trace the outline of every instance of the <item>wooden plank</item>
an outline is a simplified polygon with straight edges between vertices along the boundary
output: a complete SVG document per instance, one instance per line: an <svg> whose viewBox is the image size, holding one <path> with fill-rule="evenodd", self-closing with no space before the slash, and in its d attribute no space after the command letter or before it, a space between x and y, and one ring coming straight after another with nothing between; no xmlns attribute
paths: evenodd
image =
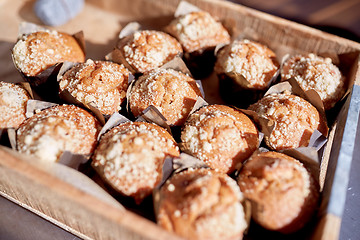
<svg viewBox="0 0 360 240"><path fill-rule="evenodd" d="M176 237L158 227L152 222L124 209L112 206L60 180L27 161L21 156L10 149L0 146L0 191L1 195L11 200L41 216L79 237L86 239L96 239L103 240L118 239L122 238L127 239L168 239Z"/></svg>

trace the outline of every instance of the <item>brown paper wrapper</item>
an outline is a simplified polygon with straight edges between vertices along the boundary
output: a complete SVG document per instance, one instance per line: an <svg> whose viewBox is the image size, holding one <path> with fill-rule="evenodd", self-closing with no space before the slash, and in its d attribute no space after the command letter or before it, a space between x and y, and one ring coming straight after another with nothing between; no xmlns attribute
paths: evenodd
<svg viewBox="0 0 360 240"><path fill-rule="evenodd" d="M62 63L58 63L46 69L39 74L35 76L27 76L23 73L21 71L17 66L15 62L13 57L13 53L11 53L14 65L21 75L25 81L29 82L33 90L39 95L41 99L48 101L56 102L60 102L60 97L59 99L58 92L59 86L57 80L56 82L58 71L60 70ZM19 27L19 32L18 36L27 35L34 32L39 31L49 31L49 29L30 23L26 22L22 22ZM85 56L85 42L82 30L79 32L72 35L78 43L82 49Z"/></svg>
<svg viewBox="0 0 360 240"><path fill-rule="evenodd" d="M170 127L167 123L167 120L155 106L151 105L145 109L142 113L136 120L136 121L140 121L154 123L164 128L172 135L172 132Z"/></svg>

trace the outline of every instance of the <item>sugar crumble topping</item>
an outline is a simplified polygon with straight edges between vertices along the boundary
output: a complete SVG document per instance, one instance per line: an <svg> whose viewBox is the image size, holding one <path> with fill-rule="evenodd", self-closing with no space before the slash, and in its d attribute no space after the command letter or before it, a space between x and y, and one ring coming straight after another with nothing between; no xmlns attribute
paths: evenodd
<svg viewBox="0 0 360 240"><path fill-rule="evenodd" d="M120 125L112 129L102 137L93 157L93 166L101 171L104 176L115 189L128 196L133 196L138 202L151 193L153 188L158 184L162 176L162 166L166 156L178 156L179 150L175 142L165 129L150 123L138 122L133 123L129 122Z"/></svg>
<svg viewBox="0 0 360 240"><path fill-rule="evenodd" d="M136 116L140 115L148 106L153 105L162 113L167 120L169 124L182 125L195 104L197 97L202 95L199 88L198 88L194 79L182 73L172 69L155 69L140 77L135 83L130 94L130 106L132 113Z"/></svg>
<svg viewBox="0 0 360 240"><path fill-rule="evenodd" d="M238 186L235 181L225 174L221 174L209 169L194 169L190 168L173 176L169 179L161 190L158 219L160 224L165 226L170 223L172 230L179 234L188 238L217 239L237 236L241 235L247 225L244 215L244 210L240 202L243 200L243 196ZM186 230L182 227L187 226ZM175 186L170 188L168 186Z"/></svg>
<svg viewBox="0 0 360 240"><path fill-rule="evenodd" d="M246 116L241 113L231 109L230 107L218 108L217 105L211 105L202 108L191 115L185 124L181 134L181 139L185 149L184 150L189 152L213 168L223 171L228 171L234 167L234 162L242 161L255 150L257 141L257 131L255 125ZM239 115L243 115L242 121L239 119Z"/></svg>
<svg viewBox="0 0 360 240"><path fill-rule="evenodd" d="M16 128L26 119L25 115L26 111L26 106L27 102L30 98L30 97L26 90L21 87L14 84L0 81L0 128Z"/></svg>
<svg viewBox="0 0 360 240"><path fill-rule="evenodd" d="M220 22L216 21L209 13L202 11L200 12L193 12L179 17L171 22L167 29L168 32L177 38L183 47L185 52L192 52L208 48L214 47L219 44L225 44L230 42L230 35Z"/></svg>
<svg viewBox="0 0 360 240"><path fill-rule="evenodd" d="M143 31L139 31L134 33L132 39L125 44L122 49L125 57L126 61L139 72L143 73L153 69L161 66L165 63L173 59L177 55L182 53L182 49L180 43L178 43L176 39L167 34L163 32L151 30L145 30Z"/></svg>
<svg viewBox="0 0 360 240"><path fill-rule="evenodd" d="M60 156L64 151L68 151L79 154L91 154L95 147L97 135L100 130L100 124L91 114L80 108L70 105L62 105L46 109L36 114L32 117L28 119L21 125L17 131L17 139L18 149L20 152L36 156L43 160L50 161L58 161Z"/></svg>
<svg viewBox="0 0 360 240"><path fill-rule="evenodd" d="M279 65L276 59L275 53L265 46L258 43L247 40L240 41L236 40L219 52L215 68L217 73L233 74L242 75L249 83L249 87L261 89L266 88L269 82L275 74L279 67Z"/></svg>
<svg viewBox="0 0 360 240"><path fill-rule="evenodd" d="M85 104L94 103L102 114L110 115L120 110L122 102L125 100L128 83L129 71L122 65L110 62L102 61L89 61L76 65L64 74L59 83L61 91L67 90L71 95L79 101Z"/></svg>
<svg viewBox="0 0 360 240"><path fill-rule="evenodd" d="M281 94L272 94L266 96L262 99L248 108L251 110L256 111L258 115L274 121L275 125L270 135L266 137L271 147L277 150L300 147L301 146L307 146L314 130L320 128L320 117L318 111L307 101L295 95Z"/></svg>
<svg viewBox="0 0 360 240"><path fill-rule="evenodd" d="M296 55L287 60L284 65L282 71L281 75L283 80L293 77L305 91L312 89L317 92L324 103L325 108L328 109L330 108L341 98L345 91L344 80L345 82L345 77L341 73L338 67L331 62L333 61L329 58L324 58L311 53L307 55Z"/></svg>
<svg viewBox="0 0 360 240"><path fill-rule="evenodd" d="M76 41L72 36L54 31L41 31L22 36L15 45L12 52L15 64L20 70L23 73L27 76L34 76L46 69L57 63L66 61L79 62L84 62L84 54Z"/></svg>

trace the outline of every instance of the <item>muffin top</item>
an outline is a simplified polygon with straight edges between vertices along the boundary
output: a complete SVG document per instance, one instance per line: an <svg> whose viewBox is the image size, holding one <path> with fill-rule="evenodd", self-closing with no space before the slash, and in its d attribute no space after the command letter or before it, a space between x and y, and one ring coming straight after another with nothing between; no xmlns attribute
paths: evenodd
<svg viewBox="0 0 360 240"><path fill-rule="evenodd" d="M254 155L246 162L240 172L238 179L239 186L245 197L252 202L252 215L255 221L267 229L279 231L285 233L293 232L301 228L309 220L316 208L319 195L319 187L317 183L304 166L297 160L284 154L276 152L262 152Z"/></svg>
<svg viewBox="0 0 360 240"><path fill-rule="evenodd" d="M101 127L96 118L86 111L78 107L71 105L58 105L53 107L43 110L29 118L21 124L17 131L17 147L20 152L33 155L43 160L50 161L58 161L64 151L69 151L76 154L91 154L95 148L97 141L97 136Z"/></svg>
<svg viewBox="0 0 360 240"><path fill-rule="evenodd" d="M102 137L95 151L92 164L102 178L116 190L124 195L133 197L138 204L147 196L150 195L155 186L162 180L162 167L165 159L168 155L174 157L179 155L179 150L172 136L164 129L154 124L143 122L128 122L119 125L113 128Z"/></svg>
<svg viewBox="0 0 360 240"><path fill-rule="evenodd" d="M296 55L289 58L284 64L281 71L281 77L283 81L293 77L305 91L312 89L318 93L324 105L325 109L331 109L341 98L345 92L345 77L341 73L337 66L333 64L331 58L324 58L311 53L306 55Z"/></svg>
<svg viewBox="0 0 360 240"><path fill-rule="evenodd" d="M188 115L192 109L196 101L198 96L201 96L201 92L194 79L183 73L172 69L155 69L140 77L135 83L131 90L129 99L131 111L135 117L139 116L148 106L152 105L156 107L163 115L166 118L169 125L182 125L185 121Z"/></svg>
<svg viewBox="0 0 360 240"><path fill-rule="evenodd" d="M122 52L126 61L135 71L140 73L144 73L153 69L161 66L167 62L171 60L177 55L182 54L182 49L180 44L177 40L166 33L160 31L150 30L145 30L141 31L137 31L133 34L127 37L125 42L121 41L118 47Z"/></svg>
<svg viewBox="0 0 360 240"><path fill-rule="evenodd" d="M26 108L27 102L30 98L28 92L23 88L18 85L10 83L0 81L0 128L17 128L26 118L25 113L26 115Z"/></svg>
<svg viewBox="0 0 360 240"><path fill-rule="evenodd" d="M257 149L258 143L258 130L252 121L244 114L240 111L224 105L209 105L202 108L190 115L183 128L181 134L182 146L183 150L203 161L210 167L225 173L230 173L236 170L242 162L246 159Z"/></svg>
<svg viewBox="0 0 360 240"><path fill-rule="evenodd" d="M214 47L219 44L226 44L230 42L230 35L220 22L216 21L210 14L204 11L200 11L198 12L192 12L181 16L175 19L166 27L166 31L178 39L182 46L185 52L189 53L202 50L208 48Z"/></svg>
<svg viewBox="0 0 360 240"><path fill-rule="evenodd" d="M70 35L55 31L42 31L38 32L35 32L28 35L23 35L16 43L12 51L14 62L15 64L22 73L27 76L35 76L41 73L41 72L57 63L66 61L75 62L84 62L85 56L83 51L77 41Z"/></svg>
<svg viewBox="0 0 360 240"><path fill-rule="evenodd" d="M244 217L244 211L241 203L243 197L235 181L225 174L217 172L213 170L204 168L194 169L190 168L172 176L164 185L160 190L159 208L157 215L157 221L160 226L170 231L174 232L187 239L241 239L247 224Z"/></svg>
<svg viewBox="0 0 360 240"><path fill-rule="evenodd" d="M242 76L246 79L247 83L238 81L238 84L245 88L264 89L268 87L269 83L279 68L279 63L277 62L275 53L264 45L248 40L244 40L238 41L236 40L219 51L217 55L217 61L215 65L215 70L217 74L226 74L228 77L236 79Z"/></svg>
<svg viewBox="0 0 360 240"><path fill-rule="evenodd" d="M66 90L75 98L80 102L84 104L94 103L103 115L110 115L120 110L120 106L126 97L126 92L128 85L129 71L123 66L112 62L87 60L86 63L81 63L76 65L67 71L62 77L59 83L60 89L60 93Z"/></svg>
<svg viewBox="0 0 360 240"><path fill-rule="evenodd" d="M325 121L324 121L315 107L305 100L297 96L283 93L281 94L273 94L267 95L257 102L257 103L250 105L249 110L253 110L260 116L268 119L274 122L274 127L269 136L265 136L265 141L268 146L274 150L281 150L300 147L304 147L308 146L312 134L317 128L325 137L327 134L327 126Z"/></svg>

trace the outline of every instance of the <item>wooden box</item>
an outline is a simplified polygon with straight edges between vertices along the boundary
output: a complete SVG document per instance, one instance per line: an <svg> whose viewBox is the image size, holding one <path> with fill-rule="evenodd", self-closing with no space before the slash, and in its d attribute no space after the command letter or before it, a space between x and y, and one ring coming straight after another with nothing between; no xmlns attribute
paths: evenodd
<svg viewBox="0 0 360 240"><path fill-rule="evenodd" d="M301 25L229 2L214 0L187 0L191 3L219 18L232 32L233 36L246 32L254 35L279 54L308 52L337 54L348 76L350 93L337 113L337 117L331 128L328 141L324 150L321 166L320 181L323 190L321 206L316 221L307 236L316 239L337 239L338 237L345 200L347 184L359 114L360 88L360 73L359 66L360 44ZM1 145L0 150L0 195L9 199L43 217L70 232L85 239L177 239L178 237L161 229L154 223L124 208L87 177L76 171L57 164L44 164L20 155ZM100 1L88 0L83 12L70 23L55 29L71 33L80 30L84 31L88 52L88 58L101 59L114 47L120 29L128 22L136 20L150 28L161 28L171 20L180 0L106 0ZM0 26L1 36L0 49L11 48L17 37L17 24L23 20L39 23L31 11L32 2L14 1L4 1L3 8L8 12L0 17L2 21L10 24ZM1 68L0 77L4 80L21 79L11 63L10 52L2 51L0 58ZM205 90L210 96L217 94L217 81L205 86ZM257 237L247 236L253 240Z"/></svg>

